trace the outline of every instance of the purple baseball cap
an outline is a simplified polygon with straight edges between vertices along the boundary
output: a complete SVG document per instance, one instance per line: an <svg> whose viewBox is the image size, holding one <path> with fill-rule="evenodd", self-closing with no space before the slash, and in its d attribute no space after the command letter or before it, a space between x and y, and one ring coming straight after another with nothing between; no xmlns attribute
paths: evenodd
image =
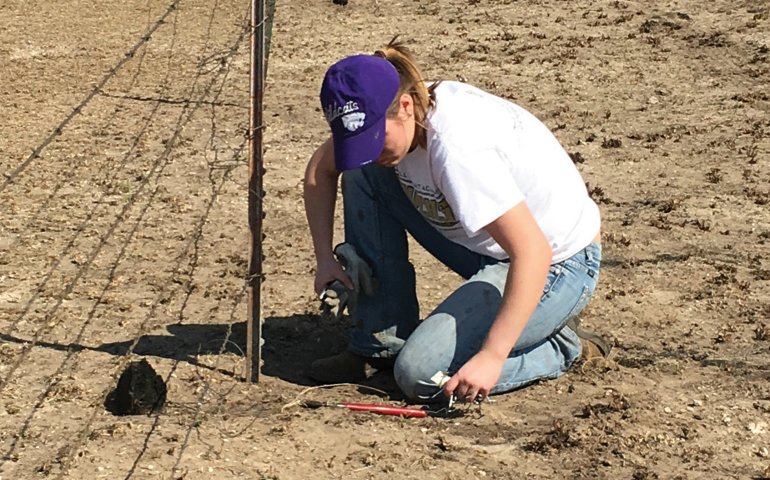
<svg viewBox="0 0 770 480"><path fill-rule="evenodd" d="M386 113L399 90L400 80L396 68L386 59L370 55L355 55L341 60L330 67L325 76L321 88L320 97L323 110L332 131L336 170L341 171L359 168L375 161L381 154L384 146Z"/></svg>

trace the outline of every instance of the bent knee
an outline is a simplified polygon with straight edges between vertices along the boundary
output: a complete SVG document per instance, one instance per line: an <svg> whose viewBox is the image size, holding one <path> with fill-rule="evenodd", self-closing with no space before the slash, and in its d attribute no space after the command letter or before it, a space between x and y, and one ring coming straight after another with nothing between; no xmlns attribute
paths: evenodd
<svg viewBox="0 0 770 480"><path fill-rule="evenodd" d="M407 341L407 345L403 348L398 357L394 366L394 378L399 387L402 391L410 400L418 402L428 403L436 399L441 399L440 391L444 390L431 379L437 372L441 371L441 367L434 361L419 354L423 352L416 352L414 348L410 349Z"/></svg>

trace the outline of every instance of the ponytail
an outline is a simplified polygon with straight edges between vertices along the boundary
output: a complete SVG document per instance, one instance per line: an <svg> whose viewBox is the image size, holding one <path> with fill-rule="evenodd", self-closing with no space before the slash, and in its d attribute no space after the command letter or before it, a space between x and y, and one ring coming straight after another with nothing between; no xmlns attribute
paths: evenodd
<svg viewBox="0 0 770 480"><path fill-rule="evenodd" d="M427 149L427 133L425 122L428 111L435 106L435 95L434 90L438 86L437 82L427 87L411 52L396 36L381 50L376 51L374 55L388 60L397 70L400 78L400 87L392 105L388 109L387 116L392 117L398 113L400 106L400 97L404 94L409 94L412 98L414 103L415 129L415 139L418 145L424 149Z"/></svg>

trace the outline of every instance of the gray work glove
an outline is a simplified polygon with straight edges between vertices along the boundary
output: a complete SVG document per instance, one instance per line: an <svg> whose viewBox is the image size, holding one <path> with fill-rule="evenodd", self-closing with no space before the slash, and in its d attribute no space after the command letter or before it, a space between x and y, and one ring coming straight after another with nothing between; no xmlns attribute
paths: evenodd
<svg viewBox="0 0 770 480"><path fill-rule="evenodd" d="M350 290L337 280L328 285L320 295L324 310L332 313L335 317L340 318L346 306L351 317L356 315L358 295L362 294L372 296L378 287L378 281L374 279L371 268L357 253L352 245L344 243L337 246L334 250L335 255L354 285L354 290Z"/></svg>

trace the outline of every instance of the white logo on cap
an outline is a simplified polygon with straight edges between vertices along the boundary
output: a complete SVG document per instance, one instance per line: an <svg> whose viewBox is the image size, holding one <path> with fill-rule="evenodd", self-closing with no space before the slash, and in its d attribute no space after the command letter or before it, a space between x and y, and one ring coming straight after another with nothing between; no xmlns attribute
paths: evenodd
<svg viewBox="0 0 770 480"><path fill-rule="evenodd" d="M330 104L325 107L324 112L328 123L331 124L332 121L341 116L359 110L359 107L357 103L353 101L348 101L344 106L339 106L336 101L332 104Z"/></svg>
<svg viewBox="0 0 770 480"><path fill-rule="evenodd" d="M352 113L342 116L341 119L345 128L352 132L356 130L364 125L365 113L361 112L355 112L357 113Z"/></svg>

